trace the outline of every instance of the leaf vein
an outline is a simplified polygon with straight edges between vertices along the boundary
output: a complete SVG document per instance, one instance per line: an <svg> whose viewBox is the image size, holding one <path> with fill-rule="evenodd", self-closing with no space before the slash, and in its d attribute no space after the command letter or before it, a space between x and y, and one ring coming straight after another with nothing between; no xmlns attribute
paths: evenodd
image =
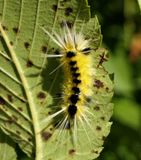
<svg viewBox="0 0 141 160"><path fill-rule="evenodd" d="M0 82L0 84L5 90L6 90L12 94L16 97L23 102L27 103L27 100L26 100L22 97L18 95L18 94L8 87L1 83L3 82Z"/></svg>
<svg viewBox="0 0 141 160"><path fill-rule="evenodd" d="M18 112L20 111L16 108L18 107L16 107L12 104L3 96L2 95L1 93L0 95L4 100L7 104L8 103L9 106L13 109L19 114L26 120L30 122L31 123L32 123L31 119L24 114L22 113L24 112Z"/></svg>
<svg viewBox="0 0 141 160"><path fill-rule="evenodd" d="M22 20L22 15L23 11L22 13L23 4L23 0L21 0L21 4L19 18L19 19L18 23L19 21L18 26L18 30L20 31ZM16 45L18 41L19 35L18 33L16 36L15 42L14 45L15 43L14 47L16 48Z"/></svg>
<svg viewBox="0 0 141 160"><path fill-rule="evenodd" d="M0 71L6 75L13 80L19 84L22 85L20 81L14 77L2 68L0 66Z"/></svg>
<svg viewBox="0 0 141 160"><path fill-rule="evenodd" d="M21 125L23 123L16 121L18 120L14 120L13 118L14 123L20 128L24 130L26 132L32 136L33 136L33 133L29 130L27 129L29 128L26 128ZM12 115L11 115L5 111L1 106L0 109L7 117L11 119L12 117Z"/></svg>
<svg viewBox="0 0 141 160"><path fill-rule="evenodd" d="M7 55L1 51L0 50L0 55L7 59L8 60L12 62L11 58Z"/></svg>
<svg viewBox="0 0 141 160"><path fill-rule="evenodd" d="M35 24L33 32L33 36L32 40L33 38L31 45L30 53L28 54L30 55L33 49L35 39L37 31L36 32L38 24L38 20L39 16L37 15L39 15L40 5L41 1L39 0L38 1L36 13L35 16L36 14L35 23Z"/></svg>
<svg viewBox="0 0 141 160"><path fill-rule="evenodd" d="M4 17L6 5L6 0L2 1L4 2L3 5L2 17L1 24L4 20Z"/></svg>
<svg viewBox="0 0 141 160"><path fill-rule="evenodd" d="M10 133L11 135L12 133L15 137L19 137L19 141L21 141L22 138L22 142L23 141L27 143L31 146L33 147L33 144L27 139L21 135L17 134L19 133L14 132L10 129L5 127L3 127L3 129ZM18 140L17 139L17 141L18 141Z"/></svg>

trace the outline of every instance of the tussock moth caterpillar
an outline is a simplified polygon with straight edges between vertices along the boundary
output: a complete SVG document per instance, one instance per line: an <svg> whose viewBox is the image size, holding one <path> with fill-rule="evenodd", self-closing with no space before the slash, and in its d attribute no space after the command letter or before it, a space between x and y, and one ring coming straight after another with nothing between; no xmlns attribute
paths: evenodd
<svg viewBox="0 0 141 160"><path fill-rule="evenodd" d="M49 55L49 57L60 57L60 59L61 65L65 74L62 99L63 99L62 106L62 110L66 115L68 123L71 124L71 121L74 121L74 119L83 119L86 111L87 113L88 111L87 107L88 100L90 101L92 94L93 79L93 75L94 71L92 64L91 49L89 46L89 40L86 40L82 34L83 33L78 33L77 34L75 30L70 30L66 23L64 29L64 35L65 36L61 37L55 33L54 32L55 37L54 37L46 30L44 30L48 35L61 49L61 55ZM55 69L52 73L56 70L57 69Z"/></svg>
<svg viewBox="0 0 141 160"><path fill-rule="evenodd" d="M101 144L98 143L96 138L97 136L97 130L103 130L98 125L99 121L95 118L95 114L94 107L90 107L93 103L95 106L95 110L100 107L96 106L97 102L93 99L94 95L93 90L94 83L95 69L93 65L93 56L94 52L90 46L90 39L86 39L82 33L82 29L80 32L76 32L75 25L71 30L65 22L63 33L61 36L54 32L53 35L43 28L44 32L60 47L60 55L48 55L48 57L60 57L60 65L56 68L62 67L64 74L64 83L62 89L62 100L60 103L60 108L55 111L47 117L44 121L47 127L50 126L50 121L54 122L53 127L56 128L50 141L48 141L48 145L53 147L48 151L47 156L50 158L57 158L62 156L65 157L60 159L63 160L69 159L67 154L72 154L76 156L72 157L76 160L81 157L81 159L93 159L94 155L98 155L102 149ZM48 130L47 132L43 132L43 134L50 138L52 134ZM56 157L52 155L56 149L60 151ZM93 146L95 146L95 148L99 148L99 150L94 151ZM63 150L65 145L65 151ZM57 70L55 69L52 73Z"/></svg>

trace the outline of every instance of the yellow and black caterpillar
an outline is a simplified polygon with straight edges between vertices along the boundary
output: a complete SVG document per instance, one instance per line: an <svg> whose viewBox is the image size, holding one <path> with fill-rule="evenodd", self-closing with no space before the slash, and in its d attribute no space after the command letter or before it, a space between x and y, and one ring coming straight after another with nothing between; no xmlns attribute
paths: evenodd
<svg viewBox="0 0 141 160"><path fill-rule="evenodd" d="M64 73L64 81L62 97L62 103L61 105L62 111L65 115L64 129L66 124L76 125L77 121L79 120L83 121L83 120L87 121L87 116L86 116L89 111L88 110L88 104L91 100L92 95L93 79L94 70L92 64L92 60L91 49L89 46L89 40L87 40L83 37L82 33L78 33L73 29L69 29L69 28L66 23L64 30L64 36L60 37L58 34L54 33L54 38L48 31L44 30L59 47L60 45L60 62L61 62ZM54 56L55 58L55 55L51 55ZM61 111L57 112L60 113ZM76 126L73 127L76 128Z"/></svg>

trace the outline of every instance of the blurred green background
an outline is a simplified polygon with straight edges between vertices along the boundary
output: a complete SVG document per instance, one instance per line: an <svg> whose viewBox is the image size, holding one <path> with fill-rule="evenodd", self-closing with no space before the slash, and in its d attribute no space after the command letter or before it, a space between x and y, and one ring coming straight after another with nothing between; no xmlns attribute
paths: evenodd
<svg viewBox="0 0 141 160"><path fill-rule="evenodd" d="M110 72L115 74L114 78L115 86L115 94L113 100L115 104L114 110L114 114L112 118L113 124L111 130L111 132L106 140L104 145L104 149L100 156L97 160L141 160L141 104L141 11L138 0L89 0L89 4L91 5L91 11L92 15L97 14L100 22L103 36L103 46L107 48L110 52L110 61L107 63L105 65Z"/></svg>

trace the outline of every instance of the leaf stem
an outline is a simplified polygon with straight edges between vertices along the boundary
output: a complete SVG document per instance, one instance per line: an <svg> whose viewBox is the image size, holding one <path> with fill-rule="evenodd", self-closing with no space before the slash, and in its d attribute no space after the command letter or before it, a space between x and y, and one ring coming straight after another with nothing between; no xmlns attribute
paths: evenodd
<svg viewBox="0 0 141 160"><path fill-rule="evenodd" d="M38 118L38 114L36 108L36 104L34 103L34 99L31 97L35 97L32 94L32 93L29 86L26 78L23 71L22 66L21 66L19 61L13 48L10 44L10 42L7 35L3 29L2 25L1 24L0 22L0 30L1 34L3 37L8 48L11 55L13 61L16 67L20 77L22 83L26 94L27 99L29 103L29 108L30 106L31 113L33 124L34 131L35 135L35 139L36 151L35 160L41 160L42 158L42 154L43 156L42 152L43 148L42 150L42 141L41 137L39 133L40 131L40 127Z"/></svg>

